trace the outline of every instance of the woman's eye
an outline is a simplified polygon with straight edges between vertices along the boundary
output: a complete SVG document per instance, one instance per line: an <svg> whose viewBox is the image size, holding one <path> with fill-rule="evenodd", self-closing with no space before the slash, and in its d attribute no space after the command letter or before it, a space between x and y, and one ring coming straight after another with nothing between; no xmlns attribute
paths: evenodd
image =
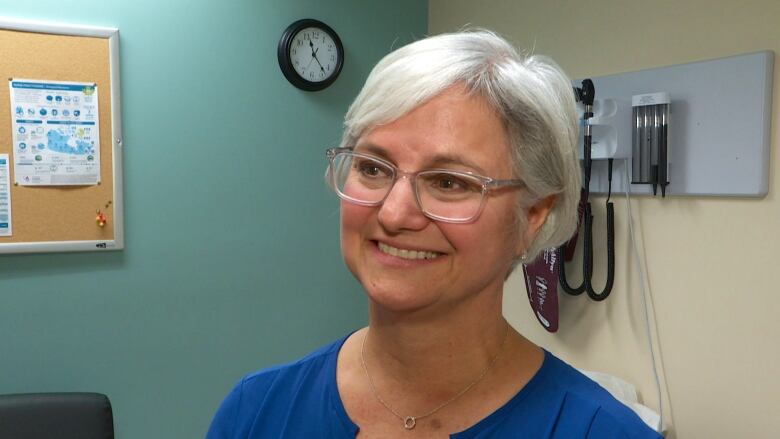
<svg viewBox="0 0 780 439"><path fill-rule="evenodd" d="M445 174L440 174L435 176L432 182L434 187L435 188L443 191L454 192L464 191L469 189L469 184L461 179L451 175Z"/></svg>
<svg viewBox="0 0 780 439"><path fill-rule="evenodd" d="M358 163L357 168L360 174L367 177L381 177L386 175L387 173L384 168L378 164L374 162L366 161L367 162Z"/></svg>

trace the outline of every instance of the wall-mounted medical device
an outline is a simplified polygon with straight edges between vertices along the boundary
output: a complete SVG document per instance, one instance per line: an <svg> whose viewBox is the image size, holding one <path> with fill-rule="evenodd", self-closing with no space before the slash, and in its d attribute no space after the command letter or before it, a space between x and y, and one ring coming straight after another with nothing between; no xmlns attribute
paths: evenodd
<svg viewBox="0 0 780 439"><path fill-rule="evenodd" d="M624 122L631 116L631 102L630 97L626 99L607 98L603 99L594 99L592 107L592 116L586 121L583 117L581 125L586 123L590 126L592 138L591 151L591 159L595 160L614 159L626 159L631 158L631 139L632 133L630 125ZM584 136L580 135L578 148L580 159L584 159ZM583 115L584 109L581 100L577 105L577 112Z"/></svg>
<svg viewBox="0 0 780 439"><path fill-rule="evenodd" d="M770 131L774 55L770 50L719 59L591 78L595 86L596 96L590 121L592 136L591 156L593 160L590 187L592 194L606 194L609 190L607 158L614 158L614 180L611 187L614 192L625 192L625 168L628 164L631 183L631 193L651 195L659 188L667 195L761 197L768 192ZM667 130L664 137L662 127L654 125L658 114L667 116ZM665 165L659 164L662 138L666 147ZM669 102L666 107L657 107L663 95L654 95L658 92L665 92ZM643 114L642 127L637 127L636 114ZM632 98L648 105L632 106ZM652 136L647 142L648 130ZM641 142L636 146L633 139Z"/></svg>
<svg viewBox="0 0 780 439"><path fill-rule="evenodd" d="M669 93L660 92L632 96L632 153L631 184L650 184L653 189L653 195L657 195L657 187L661 187L662 197L666 192L666 187L669 183L668 148L668 131L670 116L670 98Z"/></svg>
<svg viewBox="0 0 780 439"><path fill-rule="evenodd" d="M557 286L570 295L586 293L592 300L601 301L610 295L615 274L614 209L610 200L610 193L629 191L636 194L655 194L660 185L662 195L763 196L768 191L769 147L769 132L771 116L773 52L761 52L714 60L575 81L572 85L582 116L579 149L583 167L583 182L580 204L580 228L583 244L582 279L580 285L569 285L565 261L570 261L577 243L576 235L564 246L545 250L538 259L522 266L529 300L538 320L547 331L554 332L558 329ZM606 282L602 291L595 290L592 280L594 271L593 213L591 193L606 193L607 253ZM613 168L617 176L632 174L628 179L618 177L613 181Z"/></svg>
<svg viewBox="0 0 780 439"><path fill-rule="evenodd" d="M583 110L582 124L583 130L582 143L583 179L579 209L580 214L579 225L583 232L583 247L582 282L577 286L570 285L566 273L565 263L572 259L577 240L577 234L565 244L558 248L555 260L559 283L565 293L576 296L586 292L593 301L602 301L610 295L613 286L615 269L614 234L614 207L608 196L606 201L607 221L607 277L605 287L598 292L593 285L593 211L589 200L592 165L594 159L607 159L610 182L613 160L618 153L626 159L623 145L625 136L618 138L618 133L624 132L625 128L619 125L611 126L604 122L621 122L622 118L615 116L619 113L618 106L614 100L604 101L613 107L602 106L601 118L596 119L595 104L596 90L592 80L584 79L580 87L574 87L575 98ZM526 277L531 273L543 270L546 264L542 263L525 270ZM597 127L600 128L598 137L595 133ZM598 157L593 157L594 150L598 152ZM623 144L617 140L623 140ZM597 147L596 141L600 142Z"/></svg>

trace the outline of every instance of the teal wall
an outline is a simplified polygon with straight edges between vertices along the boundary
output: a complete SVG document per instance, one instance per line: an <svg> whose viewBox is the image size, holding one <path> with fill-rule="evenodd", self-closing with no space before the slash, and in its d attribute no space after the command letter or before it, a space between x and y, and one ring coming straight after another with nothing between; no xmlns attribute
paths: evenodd
<svg viewBox="0 0 780 439"><path fill-rule="evenodd" d="M118 438L202 438L215 408L235 381L248 371L292 359L365 323L365 301L360 289L343 266L338 249L338 203L323 185L324 148L339 141L342 116L373 64L392 48L424 35L427 25L427 1L414 0L176 1L142 0L0 1L0 16L120 28L124 142L126 249L122 252L0 256L0 393L59 391L96 391L108 394L113 403ZM324 92L306 93L293 88L283 77L276 62L276 44L284 28L297 18L320 18L339 32L346 48L346 62L339 80Z"/></svg>

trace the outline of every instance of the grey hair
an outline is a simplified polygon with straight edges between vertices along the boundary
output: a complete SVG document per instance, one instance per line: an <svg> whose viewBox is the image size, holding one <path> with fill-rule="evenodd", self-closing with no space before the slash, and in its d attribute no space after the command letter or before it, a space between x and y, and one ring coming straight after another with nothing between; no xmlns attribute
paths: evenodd
<svg viewBox="0 0 780 439"><path fill-rule="evenodd" d="M377 126L390 123L454 85L463 83L469 92L481 95L495 109L505 125L511 148L515 175L525 182L528 190L518 208L523 212L538 201L551 196L555 196L555 203L545 222L532 242L526 244L526 261L531 261L544 249L560 245L567 241L576 229L581 177L576 148L578 131L574 96L571 81L553 61L545 57L522 55L507 41L495 33L484 30L474 30L429 37L402 47L385 56L372 70L363 88L350 107L345 117L345 127L341 147L354 147L361 135ZM519 214L518 227L526 228L525 215Z"/></svg>

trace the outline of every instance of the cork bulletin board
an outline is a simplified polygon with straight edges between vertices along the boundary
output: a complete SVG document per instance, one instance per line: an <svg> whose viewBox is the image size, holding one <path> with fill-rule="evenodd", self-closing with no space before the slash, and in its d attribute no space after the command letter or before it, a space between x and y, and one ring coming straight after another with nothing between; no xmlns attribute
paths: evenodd
<svg viewBox="0 0 780 439"><path fill-rule="evenodd" d="M6 171L10 174L10 236L0 236L0 253L18 253L119 250L123 247L122 156L119 73L118 29L27 21L0 17L0 79L6 79L8 83L0 82L0 157L8 156ZM23 132L19 118L24 116L21 106L13 107L11 89L21 83L19 79L57 84L94 84L97 119L91 124L99 131L92 143L94 148L88 157L97 161L99 171L95 170L94 181L73 183L60 181L49 184L28 185L20 181L15 169L31 169L14 166L30 149L14 135L16 131ZM61 106L59 114L52 103L47 120L35 122L44 125L58 123L72 130L73 121L54 121L56 113L62 116L71 114ZM88 154L64 142L61 147L73 154ZM25 110L37 117L38 107ZM48 147L40 142L40 148L44 150ZM52 149L50 133L48 149Z"/></svg>

